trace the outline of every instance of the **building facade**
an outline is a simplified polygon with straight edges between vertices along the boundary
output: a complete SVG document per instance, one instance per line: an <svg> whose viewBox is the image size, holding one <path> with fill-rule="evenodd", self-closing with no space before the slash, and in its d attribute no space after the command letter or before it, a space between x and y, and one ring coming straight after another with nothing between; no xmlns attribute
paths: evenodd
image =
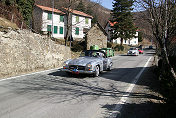
<svg viewBox="0 0 176 118"><path fill-rule="evenodd" d="M111 23L113 22L108 21L108 22L105 27L105 30L108 35L108 41L110 41L117 44L121 44L121 38L120 40L120 38L114 39L112 39L112 37L111 33L113 33L113 31L111 27L112 27L118 22ZM122 44L131 45L138 45L138 32L136 31L135 37L131 38L132 39L123 40L123 43Z"/></svg>
<svg viewBox="0 0 176 118"><path fill-rule="evenodd" d="M33 12L34 24L34 28L37 32L41 32L45 34L49 34L48 33L55 38L64 39L65 35L66 37L67 27L67 17L65 12L64 12L65 10L62 11L57 9L54 9L54 13L52 16L52 8L44 6L39 5L35 5L34 11ZM73 39L83 39L85 35L85 31L91 28L91 21L93 17L89 15L79 11L75 10L70 10L71 16L71 34L69 35L72 35ZM53 29L52 26L52 19L53 21ZM53 34L52 32L53 30Z"/></svg>
<svg viewBox="0 0 176 118"><path fill-rule="evenodd" d="M34 9L33 17L34 19L34 29L39 32L46 34L49 34L54 36L52 37L64 39L64 23L65 13L59 10L55 9L54 8L54 13L52 16L52 8L47 7L39 5L36 5ZM53 29L52 26L52 19L53 21ZM52 33L53 30L53 35Z"/></svg>

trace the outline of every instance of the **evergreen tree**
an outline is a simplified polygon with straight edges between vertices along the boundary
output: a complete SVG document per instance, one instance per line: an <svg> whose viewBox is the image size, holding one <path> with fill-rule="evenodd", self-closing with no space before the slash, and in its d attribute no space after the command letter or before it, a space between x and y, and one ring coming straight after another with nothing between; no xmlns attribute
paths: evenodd
<svg viewBox="0 0 176 118"><path fill-rule="evenodd" d="M85 6L82 1L83 0L80 0L80 1L76 9L76 10L84 12L87 10L85 10Z"/></svg>
<svg viewBox="0 0 176 118"><path fill-rule="evenodd" d="M93 18L91 23L94 24L98 21L97 15L95 14L94 13Z"/></svg>
<svg viewBox="0 0 176 118"><path fill-rule="evenodd" d="M7 6L11 5L15 5L16 4L16 0L1 0L1 3L8 5Z"/></svg>
<svg viewBox="0 0 176 118"><path fill-rule="evenodd" d="M32 14L33 8L35 1L33 0L16 0L19 10L22 14L25 22L26 22L27 25L29 25L32 18Z"/></svg>
<svg viewBox="0 0 176 118"><path fill-rule="evenodd" d="M133 19L131 11L134 9L132 9L133 1L134 0L114 0L112 14L113 18L112 22L117 22L112 28L114 32L113 33L113 37L114 39L119 38L121 38L121 46L123 42L123 40L125 40L135 37L136 31L136 29L133 23Z"/></svg>
<svg viewBox="0 0 176 118"><path fill-rule="evenodd" d="M138 41L141 42L143 41L143 33L142 32L138 32Z"/></svg>
<svg viewBox="0 0 176 118"><path fill-rule="evenodd" d="M90 4L88 7L87 5L86 13L90 15L92 15L93 14L92 7Z"/></svg>

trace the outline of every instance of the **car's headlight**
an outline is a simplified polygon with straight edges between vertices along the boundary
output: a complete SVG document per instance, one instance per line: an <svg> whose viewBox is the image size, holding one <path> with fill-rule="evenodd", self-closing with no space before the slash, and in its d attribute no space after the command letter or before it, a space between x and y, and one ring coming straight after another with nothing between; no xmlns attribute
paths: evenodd
<svg viewBox="0 0 176 118"><path fill-rule="evenodd" d="M88 63L86 66L86 70L87 70L91 71L92 69L93 68L91 63Z"/></svg>
<svg viewBox="0 0 176 118"><path fill-rule="evenodd" d="M66 62L65 64L64 62L63 66L67 66Z"/></svg>
<svg viewBox="0 0 176 118"><path fill-rule="evenodd" d="M87 65L88 68L92 68L92 65L90 64Z"/></svg>
<svg viewBox="0 0 176 118"><path fill-rule="evenodd" d="M67 66L69 65L65 62L64 61L63 66Z"/></svg>

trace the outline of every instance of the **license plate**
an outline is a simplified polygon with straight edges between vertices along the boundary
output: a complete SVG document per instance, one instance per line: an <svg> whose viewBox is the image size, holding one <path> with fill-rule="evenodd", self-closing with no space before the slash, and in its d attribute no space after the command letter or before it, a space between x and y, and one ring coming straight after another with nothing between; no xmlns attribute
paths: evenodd
<svg viewBox="0 0 176 118"><path fill-rule="evenodd" d="M77 69L73 69L72 72L74 74L79 74L78 70Z"/></svg>

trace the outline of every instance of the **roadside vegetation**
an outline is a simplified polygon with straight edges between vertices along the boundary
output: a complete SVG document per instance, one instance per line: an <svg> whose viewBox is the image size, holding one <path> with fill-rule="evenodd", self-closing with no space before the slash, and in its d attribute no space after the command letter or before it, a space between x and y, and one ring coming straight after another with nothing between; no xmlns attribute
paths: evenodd
<svg viewBox="0 0 176 118"><path fill-rule="evenodd" d="M1 18L0 16L0 25L2 28L6 28L11 27L13 29L17 29L19 27L14 23L13 23L8 20L4 18Z"/></svg>
<svg viewBox="0 0 176 118"><path fill-rule="evenodd" d="M176 31L176 25L175 27L176 21L176 1L170 0L136 0L137 4L141 7L146 10L147 14L144 14L143 18L147 19L152 28L152 30L154 38L154 42L156 43L157 51L156 50L159 61L158 62L158 66L157 71L158 77L161 83L161 87L162 93L165 98L165 102L170 103L176 103L176 67L175 63L176 59L176 37L175 39Z"/></svg>

